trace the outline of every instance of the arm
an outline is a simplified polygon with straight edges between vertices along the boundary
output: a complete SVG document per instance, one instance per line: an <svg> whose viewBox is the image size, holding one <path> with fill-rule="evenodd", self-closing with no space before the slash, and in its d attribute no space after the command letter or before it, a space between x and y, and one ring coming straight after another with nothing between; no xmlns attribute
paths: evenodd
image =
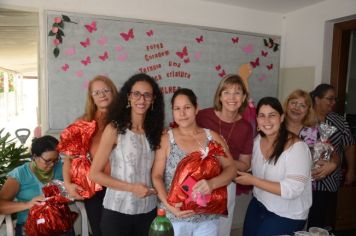
<svg viewBox="0 0 356 236"><path fill-rule="evenodd" d="M222 137L215 132L211 131L210 131L214 139L215 140L221 144L224 148L226 155L226 157L217 157L222 167L223 171L217 176L209 180L201 180L196 183L193 188L193 191L200 192L203 194L208 194L212 192L213 190L229 184L233 179L236 175L237 169L230 152L229 152L226 144Z"/></svg>
<svg viewBox="0 0 356 236"><path fill-rule="evenodd" d="M252 155L250 154L240 154L239 158L238 160L234 160L234 162L238 171L248 171L250 168L251 159Z"/></svg>
<svg viewBox="0 0 356 236"><path fill-rule="evenodd" d="M14 201L15 197L20 189L20 185L18 181L14 178L8 177L8 178L4 184L0 192L0 214L10 214L22 211L28 209L29 209L34 205L44 200L44 196L38 196L34 197L31 201L25 202L18 202Z"/></svg>
<svg viewBox="0 0 356 236"><path fill-rule="evenodd" d="M109 159L111 152L113 148L116 144L117 138L117 130L112 124L108 124L105 129L102 135L99 146L89 172L89 178L93 181L107 187L118 190L122 191L126 191L134 193L138 197L142 198L154 193L147 186L141 183L129 183L112 177L105 173L105 166Z"/></svg>
<svg viewBox="0 0 356 236"><path fill-rule="evenodd" d="M63 161L63 167L62 172L64 181L64 185L70 196L72 196L76 199L79 200L83 200L84 198L78 194L77 190L81 190L83 189L79 186L71 182L71 176L70 171L71 167L72 157L68 156L66 156Z"/></svg>
<svg viewBox="0 0 356 236"><path fill-rule="evenodd" d="M338 166L340 163L340 157L336 154L335 150L331 155L330 161L320 160L316 162L316 165L319 167L312 170L312 176L315 180L319 180L323 179L327 176L331 174Z"/></svg>
<svg viewBox="0 0 356 236"><path fill-rule="evenodd" d="M155 153L155 158L154 163L152 169L152 175L151 173L153 185L157 191L158 197L168 210L173 213L176 217L190 217L193 213L193 211L191 210L184 211L180 211L179 207L174 207L170 205L167 201L167 191L166 191L163 179L164 179L164 174L167 157L169 155L170 149L169 151L168 134L166 133L162 135L161 140L160 147Z"/></svg>
<svg viewBox="0 0 356 236"><path fill-rule="evenodd" d="M355 167L356 161L355 162L356 155L355 148L355 144L348 146L345 148L345 157L347 165L347 170L345 178L345 185L351 185L355 180L355 171L356 165Z"/></svg>
<svg viewBox="0 0 356 236"><path fill-rule="evenodd" d="M252 185L263 190L280 196L285 199L293 199L298 197L304 190L306 185L311 184L310 180L311 162L311 157L309 149L305 143L301 142L298 142L292 145L294 146L284 155L289 155L285 157L286 159L285 169L285 174L280 181L271 181L260 178L247 173L238 172L239 176L235 178L236 182L243 185ZM273 172L273 169L269 170Z"/></svg>

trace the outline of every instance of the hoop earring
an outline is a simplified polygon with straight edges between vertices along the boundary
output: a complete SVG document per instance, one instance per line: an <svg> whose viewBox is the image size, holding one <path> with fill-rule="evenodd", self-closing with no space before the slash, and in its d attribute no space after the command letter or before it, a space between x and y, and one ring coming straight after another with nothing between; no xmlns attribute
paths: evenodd
<svg viewBox="0 0 356 236"><path fill-rule="evenodd" d="M130 108L131 107L130 102L129 100L126 106L126 108Z"/></svg>
<svg viewBox="0 0 356 236"><path fill-rule="evenodd" d="M256 128L259 133L260 129L258 125L257 128Z"/></svg>

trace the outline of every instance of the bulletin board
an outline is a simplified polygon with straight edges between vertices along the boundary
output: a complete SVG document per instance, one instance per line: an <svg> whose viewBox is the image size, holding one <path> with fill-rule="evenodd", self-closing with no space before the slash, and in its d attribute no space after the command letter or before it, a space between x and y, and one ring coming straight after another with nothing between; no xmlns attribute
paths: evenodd
<svg viewBox="0 0 356 236"><path fill-rule="evenodd" d="M48 97L48 126L50 131L60 131L84 113L84 109L88 82L97 75L105 75L112 79L118 88L133 74L141 72L146 73L156 79L164 95L166 108L166 124L172 121L170 105L170 99L175 90L180 87L189 87L197 94L199 106L203 108L212 106L214 93L219 81L227 74L237 73L242 66L248 64L253 71L247 81L251 97L255 102L265 96L277 96L280 52L280 36L263 35L213 28L129 19L53 11L46 11L47 21L46 66Z"/></svg>

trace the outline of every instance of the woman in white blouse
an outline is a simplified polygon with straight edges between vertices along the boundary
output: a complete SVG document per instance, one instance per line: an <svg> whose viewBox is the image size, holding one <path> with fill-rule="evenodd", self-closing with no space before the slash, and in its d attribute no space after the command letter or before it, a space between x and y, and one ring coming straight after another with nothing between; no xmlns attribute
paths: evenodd
<svg viewBox="0 0 356 236"><path fill-rule="evenodd" d="M153 188L151 178L151 170L154 159L154 151L159 147L161 135L163 131L164 113L164 105L162 92L154 79L145 74L136 74L126 81L120 90L118 98L109 109L108 118L112 122L107 125L104 131L90 171L90 178L94 181L102 185L107 187L103 203L103 210L101 224L102 236L139 236L148 235L150 225L156 215L156 211L157 201L156 192ZM108 160L110 159L111 175L108 175L104 170Z"/></svg>
<svg viewBox="0 0 356 236"><path fill-rule="evenodd" d="M234 178L237 183L245 185L254 185L253 198L250 203L246 215L244 225L244 236L262 236L288 234L290 235L304 227L312 201L311 177L311 156L308 146L295 135L287 130L285 125L284 118L283 109L280 103L276 98L270 97L265 97L260 100L257 106L257 121L259 133L255 139L254 143L251 166L252 170L252 175L244 172L238 172L238 177Z"/></svg>

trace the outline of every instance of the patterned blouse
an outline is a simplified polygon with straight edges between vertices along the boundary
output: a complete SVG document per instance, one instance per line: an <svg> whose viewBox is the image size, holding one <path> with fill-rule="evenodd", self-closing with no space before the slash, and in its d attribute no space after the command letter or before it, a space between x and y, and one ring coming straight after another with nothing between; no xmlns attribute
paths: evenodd
<svg viewBox="0 0 356 236"><path fill-rule="evenodd" d="M110 157L111 171L111 175L113 178L128 182L129 183L143 183L150 188L152 187L151 174L151 170L154 158L154 153L150 148L148 141L145 134L137 134L128 129L127 129L125 134L118 135L118 144L113 150ZM157 199L156 195L152 195L142 198L136 197L132 192L122 191L110 188L107 188L103 204L104 208L130 215L146 213L152 211L157 205Z"/></svg>
<svg viewBox="0 0 356 236"><path fill-rule="evenodd" d="M172 130L168 131L170 142L170 153L167 159L166 163L164 176L165 182L165 187L168 193L170 190L172 181L178 164L187 154L182 150L179 147L175 141ZM214 219L217 219L218 215L196 214L191 217L187 218L178 218L173 215L170 211L166 210L166 214L169 219L173 222L194 222L196 223ZM209 130L208 129L204 129L206 133L207 137L207 140L206 145L211 139L212 141L212 137ZM166 209L164 205L160 203L160 207Z"/></svg>

